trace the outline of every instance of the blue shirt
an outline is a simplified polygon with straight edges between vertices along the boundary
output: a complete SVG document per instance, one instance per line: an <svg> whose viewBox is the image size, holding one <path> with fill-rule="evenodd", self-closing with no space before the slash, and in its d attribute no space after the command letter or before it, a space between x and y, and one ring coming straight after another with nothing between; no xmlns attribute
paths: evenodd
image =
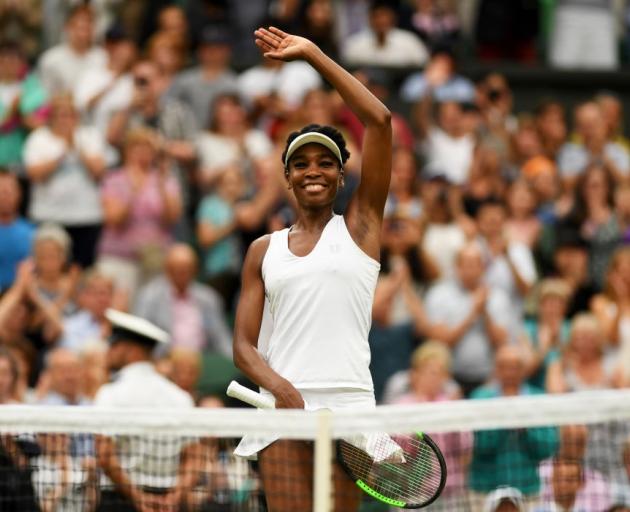
<svg viewBox="0 0 630 512"><path fill-rule="evenodd" d="M9 288L13 283L15 279L17 267L20 261L26 258L30 255L32 242L34 231L34 227L28 222L22 218L18 218L9 224L0 224L0 291Z"/></svg>
<svg viewBox="0 0 630 512"><path fill-rule="evenodd" d="M237 234L233 233L218 241L206 250L204 256L204 272L207 277L212 277L222 273L231 271L238 274L241 264L242 254L240 240ZM199 205L197 217L198 222L203 223L207 223L219 227L224 226L231 222L234 215L234 211L232 206L218 195L211 195L204 198Z"/></svg>
<svg viewBox="0 0 630 512"><path fill-rule="evenodd" d="M453 101L461 103L473 102L475 98L475 88L472 82L464 77L455 75L446 82L433 90L433 96L436 101L440 102ZM420 100L431 90L429 84L425 78L424 73L418 72L406 79L401 88L400 93L403 100L409 102L414 102Z"/></svg>
<svg viewBox="0 0 630 512"><path fill-rule="evenodd" d="M94 340L100 341L102 339L101 324L93 317L91 313L85 310L81 310L64 319L64 327L63 334L57 346L63 347L78 353L82 350L85 345Z"/></svg>

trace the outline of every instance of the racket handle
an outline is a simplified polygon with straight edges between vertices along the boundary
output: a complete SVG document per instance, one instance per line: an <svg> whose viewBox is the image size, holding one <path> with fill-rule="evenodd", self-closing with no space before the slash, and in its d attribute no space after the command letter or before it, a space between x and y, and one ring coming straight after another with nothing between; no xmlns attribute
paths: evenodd
<svg viewBox="0 0 630 512"><path fill-rule="evenodd" d="M231 381L227 389L226 394L231 397L242 401L260 409L275 409L275 401L271 398L265 396L260 393L243 386L235 381Z"/></svg>

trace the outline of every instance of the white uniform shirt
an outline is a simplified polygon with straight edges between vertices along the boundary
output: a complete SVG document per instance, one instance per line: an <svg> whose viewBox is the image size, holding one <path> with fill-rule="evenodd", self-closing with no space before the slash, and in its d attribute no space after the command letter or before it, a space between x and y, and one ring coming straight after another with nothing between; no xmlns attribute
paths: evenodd
<svg viewBox="0 0 630 512"><path fill-rule="evenodd" d="M129 365L122 369L114 382L101 387L96 396L94 406L101 407L174 409L180 408L185 409L194 408L194 402L189 394L158 373L150 362L137 362ZM171 488L176 484L181 452L185 440L175 435L171 437L158 437L120 436L115 439L121 466L127 473L134 485L162 488Z"/></svg>

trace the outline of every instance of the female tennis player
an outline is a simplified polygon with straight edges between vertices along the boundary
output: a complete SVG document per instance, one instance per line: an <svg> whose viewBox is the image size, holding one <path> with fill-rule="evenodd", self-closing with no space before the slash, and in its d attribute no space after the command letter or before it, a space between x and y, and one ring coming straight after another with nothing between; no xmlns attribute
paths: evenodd
<svg viewBox="0 0 630 512"><path fill-rule="evenodd" d="M234 362L250 379L275 398L276 408L340 409L344 408L371 409L375 406L372 378L369 371L370 355L368 340L374 291L379 270L380 236L384 206L389 185L392 159L390 111L358 81L328 57L311 41L271 27L255 31L256 42L266 58L288 61L303 59L314 67L337 91L365 126L362 153L361 181L343 217L333 213L333 203L339 188L344 186L344 164L349 156L343 136L331 126L310 125L289 135L282 158L288 188L293 191L297 204L297 220L292 227L262 237L251 244L242 269L242 290L237 310L234 340ZM271 439L261 440L246 436L237 449L237 455L250 456L258 453L262 480L270 512L312 511L313 452L311 443ZM361 493L339 467L335 467L335 510L349 512L357 510ZM263 342L261 325L266 300L272 324L271 336Z"/></svg>

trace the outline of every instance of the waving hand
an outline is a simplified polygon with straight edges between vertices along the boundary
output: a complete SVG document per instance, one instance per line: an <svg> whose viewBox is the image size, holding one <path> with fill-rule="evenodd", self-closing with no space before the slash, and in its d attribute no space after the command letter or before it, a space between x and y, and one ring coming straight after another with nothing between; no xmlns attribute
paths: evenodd
<svg viewBox="0 0 630 512"><path fill-rule="evenodd" d="M288 34L275 27L269 27L269 29L261 28L255 31L255 43L260 48L263 53L264 57L277 60L290 61L300 59L305 59L309 51L315 48L314 44L306 38Z"/></svg>

